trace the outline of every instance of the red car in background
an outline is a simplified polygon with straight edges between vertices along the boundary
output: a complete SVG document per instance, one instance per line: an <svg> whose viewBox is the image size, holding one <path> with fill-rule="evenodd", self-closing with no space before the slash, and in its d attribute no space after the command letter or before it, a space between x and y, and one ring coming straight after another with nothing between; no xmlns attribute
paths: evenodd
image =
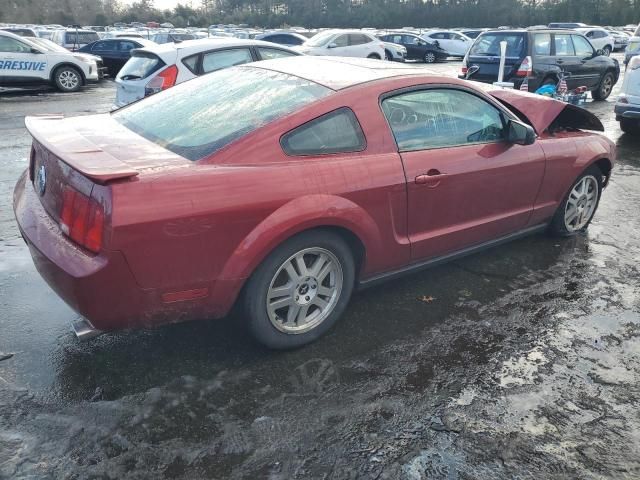
<svg viewBox="0 0 640 480"><path fill-rule="evenodd" d="M251 332L259 341L273 348L289 348L309 343L327 331L344 312L354 287L366 286L544 229L567 236L585 230L593 216L615 160L615 147L607 138L580 129L603 130L601 122L587 111L557 101L515 91L489 91L463 80L434 76L410 66L365 60L315 57L292 57L226 69L188 82L110 114L65 119L57 116L27 118L26 125L34 138L29 168L17 182L14 195L15 216L39 272L59 295L84 318L74 323L80 338L107 331L223 316L240 301Z"/></svg>

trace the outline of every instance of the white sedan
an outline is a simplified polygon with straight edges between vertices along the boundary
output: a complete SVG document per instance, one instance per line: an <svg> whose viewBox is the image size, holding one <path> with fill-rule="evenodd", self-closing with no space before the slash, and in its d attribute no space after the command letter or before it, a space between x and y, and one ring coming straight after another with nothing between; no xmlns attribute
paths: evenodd
<svg viewBox="0 0 640 480"><path fill-rule="evenodd" d="M296 50L307 55L358 57L376 59L385 59L385 47L383 42L370 33L358 30L343 30L335 29L320 32L308 40L302 45L295 47Z"/></svg>
<svg viewBox="0 0 640 480"><path fill-rule="evenodd" d="M473 40L460 32L447 30L431 30L421 35L422 38L432 43L437 41L439 46L448 53L451 57L464 57L469 49L473 45Z"/></svg>
<svg viewBox="0 0 640 480"><path fill-rule="evenodd" d="M185 41L178 44L168 43L132 50L131 57L116 76L117 87L114 108L118 108L150 95L201 75L225 68L261 60L298 55L299 53L289 48L264 41L229 38L212 38Z"/></svg>

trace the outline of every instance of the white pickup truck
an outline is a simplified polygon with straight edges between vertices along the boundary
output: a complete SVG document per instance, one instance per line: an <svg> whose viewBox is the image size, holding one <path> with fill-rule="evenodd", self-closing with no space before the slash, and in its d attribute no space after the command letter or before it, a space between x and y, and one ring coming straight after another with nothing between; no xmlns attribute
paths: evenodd
<svg viewBox="0 0 640 480"><path fill-rule="evenodd" d="M96 82L101 78L102 64L101 59L92 55L74 53L50 43L45 43L39 39L25 38L6 31L0 31L0 87L22 87L41 84L50 84L65 92L73 92L90 82Z"/></svg>

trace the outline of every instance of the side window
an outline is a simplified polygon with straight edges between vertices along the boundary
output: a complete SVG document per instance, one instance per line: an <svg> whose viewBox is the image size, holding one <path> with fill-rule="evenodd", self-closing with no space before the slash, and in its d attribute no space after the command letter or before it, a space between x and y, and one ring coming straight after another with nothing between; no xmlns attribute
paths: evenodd
<svg viewBox="0 0 640 480"><path fill-rule="evenodd" d="M405 36L403 37L404 43L411 45L419 45L420 39L417 37L409 36Z"/></svg>
<svg viewBox="0 0 640 480"><path fill-rule="evenodd" d="M199 57L199 54L195 54L188 57L182 58L182 62L192 73L197 74L197 69Z"/></svg>
<svg viewBox="0 0 640 480"><path fill-rule="evenodd" d="M370 38L365 35L361 34L349 34L349 44L353 46L354 45L359 45L368 43L371 41Z"/></svg>
<svg viewBox="0 0 640 480"><path fill-rule="evenodd" d="M0 36L0 52L22 53L26 53L30 52L31 48L25 44L15 39L7 37Z"/></svg>
<svg viewBox="0 0 640 480"><path fill-rule="evenodd" d="M259 47L257 49L261 59L265 60L278 58L294 56L295 54L291 52L275 48Z"/></svg>
<svg viewBox="0 0 640 480"><path fill-rule="evenodd" d="M400 35L393 35L390 40L386 40L389 41L392 43L400 44L405 43L402 36Z"/></svg>
<svg viewBox="0 0 640 480"><path fill-rule="evenodd" d="M112 50L111 43L111 42L104 41L100 41L93 44L92 51L107 51Z"/></svg>
<svg viewBox="0 0 640 480"><path fill-rule="evenodd" d="M581 36L577 35L573 35L572 37L575 50L577 56L584 58L593 56L593 49L591 44L586 39Z"/></svg>
<svg viewBox="0 0 640 480"><path fill-rule="evenodd" d="M134 42L130 41L119 41L119 50L122 51L128 51L138 47Z"/></svg>
<svg viewBox="0 0 640 480"><path fill-rule="evenodd" d="M445 34L443 33L435 33L431 35L429 35L430 38L439 40L444 39L445 39Z"/></svg>
<svg viewBox="0 0 640 480"><path fill-rule="evenodd" d="M480 143L493 143L501 141L506 137L503 115L498 109L486 101L472 94L460 90L450 89L430 89L406 93L385 99L382 103L382 110L392 130L400 151L420 150Z"/></svg>
<svg viewBox="0 0 640 480"><path fill-rule="evenodd" d="M546 56L551 55L551 34L535 34L534 39L534 49L535 55Z"/></svg>
<svg viewBox="0 0 640 480"><path fill-rule="evenodd" d="M359 123L354 113L348 108L341 108L304 124L281 137L281 145L286 154L293 155L319 155L337 153L342 153L362 151L366 146L365 138Z"/></svg>
<svg viewBox="0 0 640 480"><path fill-rule="evenodd" d="M458 34L451 34L451 37L455 40L460 41L464 41L464 37Z"/></svg>
<svg viewBox="0 0 640 480"><path fill-rule="evenodd" d="M571 35L567 34L555 34L555 56L574 56L575 54L572 41L571 43Z"/></svg>
<svg viewBox="0 0 640 480"><path fill-rule="evenodd" d="M344 34L340 35L333 39L330 43L332 43L338 47L345 47L349 45L349 42L348 35Z"/></svg>
<svg viewBox="0 0 640 480"><path fill-rule="evenodd" d="M585 36L588 38L596 38L595 36L595 32L593 31L590 31L586 32Z"/></svg>
<svg viewBox="0 0 640 480"><path fill-rule="evenodd" d="M248 49L240 48L238 49L222 50L206 53L203 56L202 68L204 73L208 73L225 68L237 65L248 63L253 61L250 50Z"/></svg>

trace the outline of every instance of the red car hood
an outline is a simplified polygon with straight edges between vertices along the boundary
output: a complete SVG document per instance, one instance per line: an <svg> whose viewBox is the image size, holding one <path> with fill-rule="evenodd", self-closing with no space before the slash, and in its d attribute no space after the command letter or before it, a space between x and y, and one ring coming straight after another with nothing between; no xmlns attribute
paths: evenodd
<svg viewBox="0 0 640 480"><path fill-rule="evenodd" d="M156 170L171 167L188 167L193 163L139 136L116 121L109 114L65 118L58 115L26 117L25 125L31 135L48 150L61 160L93 181L103 184L113 180L127 178L139 175L143 171Z"/></svg>
<svg viewBox="0 0 640 480"><path fill-rule="evenodd" d="M488 93L506 106L527 118L538 134L542 134L557 118L558 127L604 131L604 127L599 119L592 113L580 107L539 95L511 89L490 90Z"/></svg>

